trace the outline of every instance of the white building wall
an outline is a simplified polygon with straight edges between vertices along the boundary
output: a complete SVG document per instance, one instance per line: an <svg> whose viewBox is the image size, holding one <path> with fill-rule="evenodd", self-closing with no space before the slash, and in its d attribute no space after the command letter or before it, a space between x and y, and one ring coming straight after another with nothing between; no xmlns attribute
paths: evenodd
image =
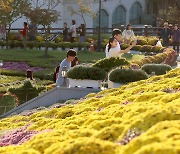
<svg viewBox="0 0 180 154"><path fill-rule="evenodd" d="M57 7L56 10L59 11L61 16L60 17L57 23L52 24L52 27L55 28L61 28L63 27L63 23L66 22L68 25L69 28L71 26L71 22L73 19L77 21L76 22L77 28L80 24L84 23L83 22L82 18L78 15L71 15L70 10L67 8L72 7L76 10L77 8L78 10L78 4L77 6L76 0L64 0L64 2ZM145 10L145 0L106 0L106 2L103 1L102 4L102 9L106 10L109 16L108 23L110 29L112 26L112 19L113 13L118 6L121 5L125 8L126 12L126 24L130 23L129 22L130 12L130 10L132 6L135 2L139 2L141 5L143 9L143 13ZM29 22L25 17L21 19L20 19L13 24L12 27L14 28L18 28L23 27L23 22L25 21ZM93 19L90 15L86 15L85 18L88 29L93 27ZM92 6L92 9L94 13L97 13L99 9L99 4L97 0Z"/></svg>
<svg viewBox="0 0 180 154"><path fill-rule="evenodd" d="M128 24L130 19L129 20L130 14L130 10L132 6L135 2L139 2L141 5L144 13L145 9L145 0L107 0L105 3L103 0L102 5L102 9L106 10L109 16L109 20L108 24L110 29L112 26L112 19L113 13L118 6L121 5L126 9L126 24ZM67 22L70 26L71 24L71 20L74 19L76 20L77 25L79 25L84 22L82 20L79 16L75 15L71 16L68 9L68 6L73 7L75 9L79 8L78 7L75 0L70 2L65 1L64 4L64 18L63 16L64 22ZM86 21L88 29L93 27L93 19L88 15L86 15ZM94 2L94 5L92 7L93 12L96 13L99 11L99 4L98 2ZM72 4L67 4L67 3L71 3Z"/></svg>

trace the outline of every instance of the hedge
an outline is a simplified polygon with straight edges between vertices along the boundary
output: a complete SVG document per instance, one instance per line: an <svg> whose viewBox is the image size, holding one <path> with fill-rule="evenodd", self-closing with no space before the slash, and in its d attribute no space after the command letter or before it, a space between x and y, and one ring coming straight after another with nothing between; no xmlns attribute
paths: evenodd
<svg viewBox="0 0 180 154"><path fill-rule="evenodd" d="M106 72L102 69L95 67L85 66L79 65L81 66L76 66L70 69L67 73L68 78L74 79L78 79L85 80L83 79L96 80L104 80L106 76Z"/></svg>
<svg viewBox="0 0 180 154"><path fill-rule="evenodd" d="M151 73L155 72L156 75L161 75L165 74L172 69L171 66L164 64L147 64L143 65L143 66L144 67L140 68L148 74L152 74Z"/></svg>
<svg viewBox="0 0 180 154"><path fill-rule="evenodd" d="M110 81L117 83L126 83L133 82L141 80L144 80L148 78L147 74L142 70L127 69L123 69L117 68L119 69L116 69L112 71L111 72L109 76Z"/></svg>

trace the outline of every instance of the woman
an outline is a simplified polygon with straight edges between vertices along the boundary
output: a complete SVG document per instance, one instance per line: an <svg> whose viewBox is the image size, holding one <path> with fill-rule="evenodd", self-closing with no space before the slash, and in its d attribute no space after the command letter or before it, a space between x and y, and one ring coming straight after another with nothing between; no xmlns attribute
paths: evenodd
<svg viewBox="0 0 180 154"><path fill-rule="evenodd" d="M123 32L122 35L124 39L124 43L129 44L130 44L130 40L135 37L134 32L133 32L131 24L128 24L126 28Z"/></svg>
<svg viewBox="0 0 180 154"><path fill-rule="evenodd" d="M79 41L80 43L84 43L86 41L86 37L85 39L86 33L85 24L81 24L79 32L80 33L80 37Z"/></svg>
<svg viewBox="0 0 180 154"><path fill-rule="evenodd" d="M176 26L175 24L174 29L172 32L172 37L173 45L173 49L177 51L177 53L179 53L179 49L180 39L180 29L179 31L177 24Z"/></svg>
<svg viewBox="0 0 180 154"><path fill-rule="evenodd" d="M120 49L117 47L119 43L118 42L114 37L111 37L109 40L109 42L106 47L105 54L106 52L106 58L113 57L121 57Z"/></svg>
<svg viewBox="0 0 180 154"><path fill-rule="evenodd" d="M72 26L70 28L70 41L72 44L75 40L77 34L76 29L76 24L75 20L72 20Z"/></svg>

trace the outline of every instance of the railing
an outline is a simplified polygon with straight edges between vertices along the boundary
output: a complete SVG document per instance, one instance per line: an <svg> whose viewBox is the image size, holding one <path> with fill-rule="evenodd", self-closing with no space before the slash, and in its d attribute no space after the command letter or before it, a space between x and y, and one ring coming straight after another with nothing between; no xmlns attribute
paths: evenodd
<svg viewBox="0 0 180 154"><path fill-rule="evenodd" d="M135 34L135 35L150 36L159 36L161 28L162 27L150 27L150 28L146 26L143 28L133 28L133 30ZM49 33L52 34L62 34L63 30L63 28L50 28ZM93 35L97 34L98 30L98 28L86 28L86 33L89 34ZM113 29L114 28L101 28L101 33L104 34L111 34ZM23 29L20 28L13 28L12 27L11 32L20 33L18 32ZM43 35L45 32L44 28L38 28L38 34ZM126 28L122 27L116 27L122 30L122 31Z"/></svg>

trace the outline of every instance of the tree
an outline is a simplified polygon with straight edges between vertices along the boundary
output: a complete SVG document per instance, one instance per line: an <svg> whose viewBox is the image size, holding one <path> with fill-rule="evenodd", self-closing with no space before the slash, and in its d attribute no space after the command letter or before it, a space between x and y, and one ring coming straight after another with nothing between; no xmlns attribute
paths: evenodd
<svg viewBox="0 0 180 154"><path fill-rule="evenodd" d="M178 6L176 5L172 6L169 6L167 10L161 9L159 13L160 14L160 18L164 21L168 21L169 23L174 24L180 23L180 10Z"/></svg>
<svg viewBox="0 0 180 154"><path fill-rule="evenodd" d="M70 6L69 5L68 10L70 10L71 15L75 15L75 14L80 16L82 19L86 27L85 15L91 15L93 18L95 15L92 10L91 8L94 1L95 0L77 0L78 8L79 9L74 9L74 8Z"/></svg>
<svg viewBox="0 0 180 154"><path fill-rule="evenodd" d="M0 21L4 23L6 26L7 31L6 32L6 41L8 45L9 36L12 24L16 21L22 17L26 10L28 10L30 6L30 3L26 0L0 0L0 13L1 11L0 16Z"/></svg>
<svg viewBox="0 0 180 154"><path fill-rule="evenodd" d="M49 33L49 29L51 26L51 24L57 22L59 18L60 14L61 13L55 10L55 9L61 2L61 0L46 0L42 1L36 0L31 0L31 3L36 6L34 7L36 8L30 9L26 12L26 18L27 16L30 20L38 25L42 25L45 32L45 39L46 43L45 52L45 57L49 56L48 55L48 43L49 43L48 39Z"/></svg>

